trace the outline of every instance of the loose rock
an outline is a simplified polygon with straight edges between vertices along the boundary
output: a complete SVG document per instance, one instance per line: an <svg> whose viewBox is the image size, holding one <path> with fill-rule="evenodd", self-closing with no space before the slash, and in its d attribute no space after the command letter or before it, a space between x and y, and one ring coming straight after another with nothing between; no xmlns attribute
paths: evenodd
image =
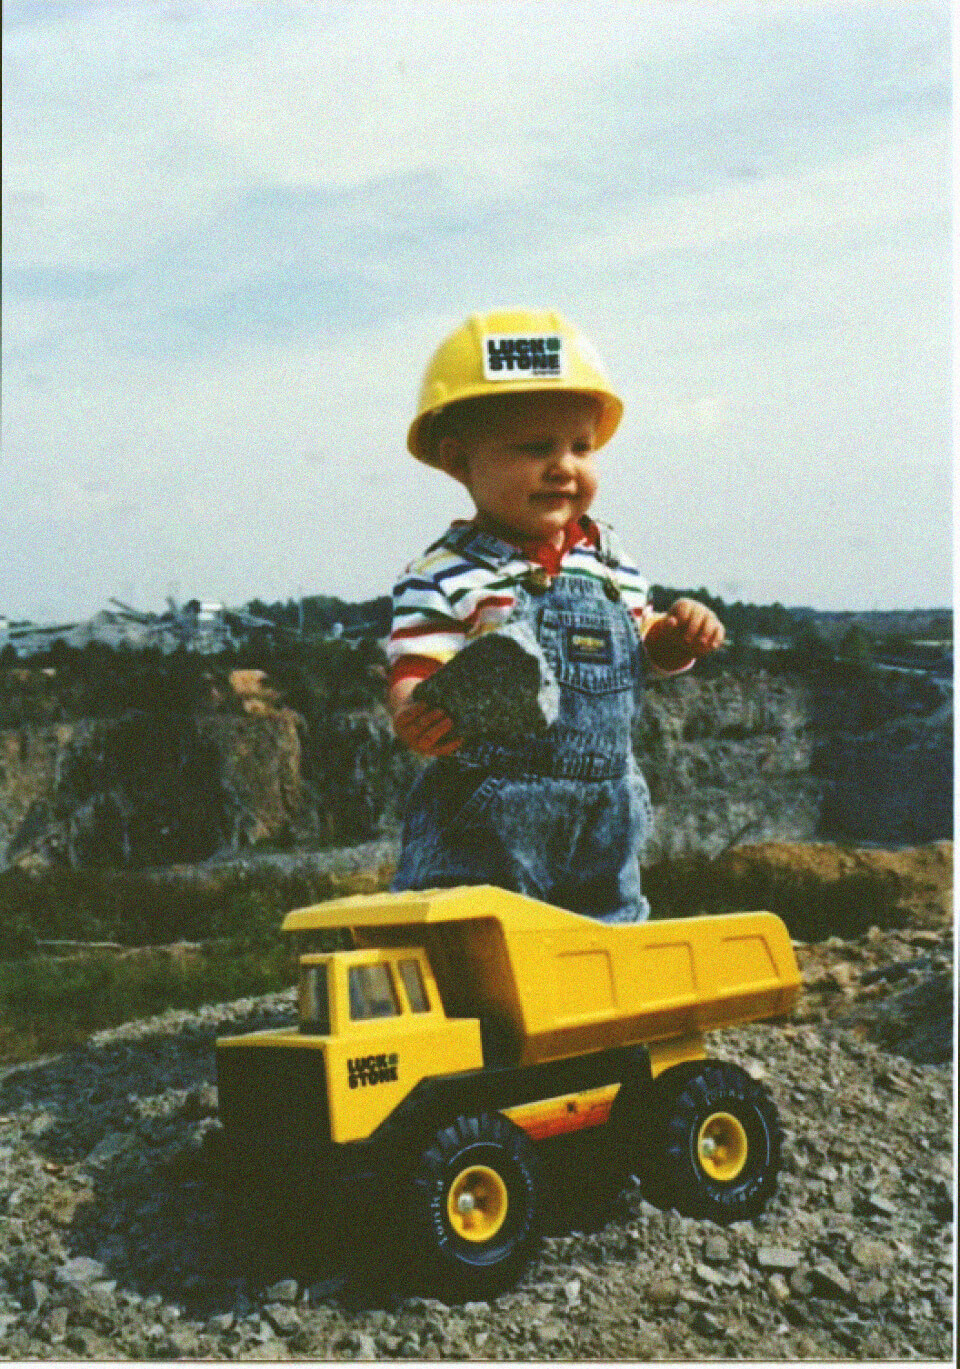
<svg viewBox="0 0 960 1369"><path fill-rule="evenodd" d="M725 1237L718 1235L712 1235L704 1242L704 1259L712 1263L726 1263L730 1258L730 1245Z"/></svg>
<svg viewBox="0 0 960 1369"><path fill-rule="evenodd" d="M811 1269L810 1275L814 1288L826 1297L835 1297L844 1298L849 1296L852 1290L850 1280L843 1275L832 1262L824 1261Z"/></svg>
<svg viewBox="0 0 960 1369"><path fill-rule="evenodd" d="M272 1328L278 1335L285 1337L291 1336L300 1329L300 1319L290 1306L285 1303L272 1303L264 1306L264 1315Z"/></svg>
<svg viewBox="0 0 960 1369"><path fill-rule="evenodd" d="M56 1270L54 1276L55 1282L61 1286L84 1287L104 1278L106 1272L104 1266L97 1260L84 1256L79 1256L68 1261Z"/></svg>
<svg viewBox="0 0 960 1369"><path fill-rule="evenodd" d="M890 1246L883 1242L867 1238L863 1238L854 1241L851 1246L851 1256L859 1267L871 1273L878 1273L890 1268L895 1260L895 1253Z"/></svg>
<svg viewBox="0 0 960 1369"><path fill-rule="evenodd" d="M872 1192L867 1195L866 1204L867 1211L884 1216L896 1216L897 1209L895 1204L878 1192Z"/></svg>
<svg viewBox="0 0 960 1369"><path fill-rule="evenodd" d="M757 1263L761 1269L771 1271L788 1272L799 1267L801 1257L799 1252L779 1246L761 1246L757 1252Z"/></svg>
<svg viewBox="0 0 960 1369"><path fill-rule="evenodd" d="M276 1303L294 1303L297 1297L298 1289L297 1279L287 1279L276 1283L264 1291L264 1301Z"/></svg>
<svg viewBox="0 0 960 1369"><path fill-rule="evenodd" d="M724 1335L724 1327L721 1321L714 1315L701 1309L695 1315L693 1319L693 1329L699 1333L712 1339Z"/></svg>
<svg viewBox="0 0 960 1369"><path fill-rule="evenodd" d="M770 1276L767 1284L771 1297L778 1303L782 1304L788 1301L790 1294L790 1288L787 1282L781 1273L775 1273Z"/></svg>

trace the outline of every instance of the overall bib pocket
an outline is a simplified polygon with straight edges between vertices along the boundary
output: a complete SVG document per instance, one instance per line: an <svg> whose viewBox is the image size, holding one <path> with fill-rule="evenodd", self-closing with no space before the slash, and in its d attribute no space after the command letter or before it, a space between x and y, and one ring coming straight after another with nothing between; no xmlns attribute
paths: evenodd
<svg viewBox="0 0 960 1369"><path fill-rule="evenodd" d="M541 645L560 683L585 693L599 695L617 692L633 687L631 627L624 616L580 609L576 612L546 608L541 614L539 637Z"/></svg>

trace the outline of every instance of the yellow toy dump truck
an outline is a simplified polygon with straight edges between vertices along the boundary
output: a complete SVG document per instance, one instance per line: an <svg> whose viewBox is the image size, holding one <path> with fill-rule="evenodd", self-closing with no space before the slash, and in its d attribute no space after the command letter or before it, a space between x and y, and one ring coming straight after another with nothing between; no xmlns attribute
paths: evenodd
<svg viewBox="0 0 960 1369"><path fill-rule="evenodd" d="M325 1229L335 1242L365 1230L368 1249L389 1247L433 1290L454 1297L487 1297L516 1278L533 1254L550 1200L542 1154L552 1139L579 1132L595 1137L589 1177L614 1194L634 1172L654 1202L722 1223L757 1215L775 1188L782 1136L773 1103L764 1088L736 1064L706 1059L705 1032L789 1013L801 981L786 926L771 913L755 912L617 926L604 924L495 887L465 887L343 898L289 913L283 925L299 949L299 1026L220 1039L217 1044L219 1102L234 1206L253 1243L285 1226L285 1238L304 1250ZM353 948L319 953L315 946L336 928Z"/></svg>

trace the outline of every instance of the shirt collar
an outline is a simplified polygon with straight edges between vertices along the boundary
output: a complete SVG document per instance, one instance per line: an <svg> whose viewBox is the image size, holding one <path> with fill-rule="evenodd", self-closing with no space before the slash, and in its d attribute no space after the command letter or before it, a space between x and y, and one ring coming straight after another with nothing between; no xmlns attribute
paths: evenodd
<svg viewBox="0 0 960 1369"><path fill-rule="evenodd" d="M480 529L475 520L455 520L444 540L461 554L484 563L497 567L518 556L542 565L552 574L558 573L564 556L575 546L585 542L595 547L600 547L601 538L598 526L585 514L580 520L572 520L566 525L562 544L558 548L548 543L511 541Z"/></svg>

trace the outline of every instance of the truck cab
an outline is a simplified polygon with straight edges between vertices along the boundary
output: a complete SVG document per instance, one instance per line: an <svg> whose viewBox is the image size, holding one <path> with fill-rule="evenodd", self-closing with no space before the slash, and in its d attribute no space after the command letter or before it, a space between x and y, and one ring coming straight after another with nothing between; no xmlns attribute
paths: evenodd
<svg viewBox="0 0 960 1369"><path fill-rule="evenodd" d="M427 954L420 946L301 955L299 965L299 1040L322 1049L325 1058L331 1141L339 1144L369 1138L418 1082L436 1075L482 1069L484 1061L478 1020L447 1018Z"/></svg>

